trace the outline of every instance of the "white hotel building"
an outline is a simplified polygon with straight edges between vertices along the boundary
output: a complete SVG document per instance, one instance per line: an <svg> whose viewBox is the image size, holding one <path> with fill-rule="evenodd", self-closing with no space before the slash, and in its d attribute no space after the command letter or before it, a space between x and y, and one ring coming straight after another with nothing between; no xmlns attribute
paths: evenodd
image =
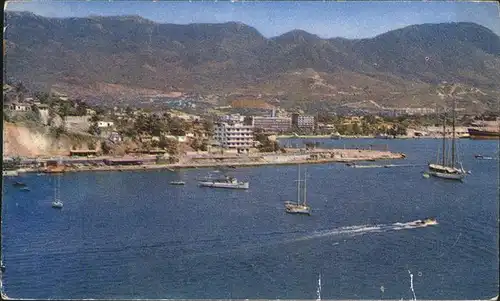
<svg viewBox="0 0 500 301"><path fill-rule="evenodd" d="M219 122L214 125L214 139L219 143L222 148L237 150L238 153L245 152L249 152L251 148L253 148L255 144L253 133L253 126L249 125L245 125L239 122Z"/></svg>

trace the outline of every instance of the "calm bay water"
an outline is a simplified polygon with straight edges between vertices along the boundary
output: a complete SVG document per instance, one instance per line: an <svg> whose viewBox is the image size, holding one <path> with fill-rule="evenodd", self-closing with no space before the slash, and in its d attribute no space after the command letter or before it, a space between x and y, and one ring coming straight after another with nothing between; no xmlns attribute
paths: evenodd
<svg viewBox="0 0 500 301"><path fill-rule="evenodd" d="M498 142L461 140L459 149L465 168L473 172L463 183L422 177L423 167L356 169L340 164L308 165L308 200L313 209L311 217L287 215L283 210L283 199L296 199L297 166L270 166L230 170L231 175L251 182L249 191L218 190L198 187L196 179L214 169L200 169L175 172L163 171L78 173L62 175L60 192L65 206L61 211L50 208L54 176L25 175L20 178L30 186L31 192L23 192L12 186L13 179L5 178L3 204L3 252L6 269L3 280L7 296L21 298L278 298L315 299L319 273L322 279L322 299L412 298L409 273L413 273L413 287L418 299L457 299L490 298L498 294L498 161L475 160L474 153L498 157ZM358 144L362 145L388 143L390 150L406 153L409 158L390 162L394 164L425 164L436 157L439 140L320 140L325 146ZM415 228L404 224L427 216L436 216L440 224L434 227ZM167 182L179 179L186 180L187 186L170 186Z"/></svg>

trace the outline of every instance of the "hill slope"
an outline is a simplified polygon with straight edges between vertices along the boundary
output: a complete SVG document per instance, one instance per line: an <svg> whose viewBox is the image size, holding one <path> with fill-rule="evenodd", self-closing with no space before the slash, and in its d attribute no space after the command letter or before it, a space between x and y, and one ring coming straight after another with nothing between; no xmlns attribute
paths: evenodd
<svg viewBox="0 0 500 301"><path fill-rule="evenodd" d="M268 40L255 29L242 23L176 25L155 23L137 16L73 18L61 19L47 18L24 12L7 12L5 16L7 48L6 61L6 77L24 81L29 85L45 86L50 85L58 87L65 92L83 97L135 98L140 96L178 91L223 94L231 93L281 95L287 99L324 99L336 103L371 99L386 105L398 105L419 104L420 100L440 101L435 92L435 86L443 81L462 83L465 87L481 89L482 93L468 95L476 101L475 108L481 109L498 96L500 75L500 38L487 28L471 23L428 24L411 26L389 32L370 39L353 40L339 39L323 39L299 29Z"/></svg>

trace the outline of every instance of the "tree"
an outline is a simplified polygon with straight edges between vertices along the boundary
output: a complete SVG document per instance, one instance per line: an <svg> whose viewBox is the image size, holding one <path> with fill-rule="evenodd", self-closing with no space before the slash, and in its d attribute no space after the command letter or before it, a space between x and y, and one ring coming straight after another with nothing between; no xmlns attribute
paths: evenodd
<svg viewBox="0 0 500 301"><path fill-rule="evenodd" d="M99 117L96 115L94 115L88 120L93 123L97 123L99 121Z"/></svg>
<svg viewBox="0 0 500 301"><path fill-rule="evenodd" d="M170 127L170 133L175 136L184 136L186 132L185 130L186 126L184 125L182 120L175 118L173 119L172 119L169 125Z"/></svg>
<svg viewBox="0 0 500 301"><path fill-rule="evenodd" d="M101 130L100 129L98 126L97 122L93 122L89 128L88 132L93 135L97 135L97 136L101 134Z"/></svg>
<svg viewBox="0 0 500 301"><path fill-rule="evenodd" d="M61 118L65 119L65 117L70 115L72 110L71 105L67 102L62 102L58 107L57 113L61 116Z"/></svg>
<svg viewBox="0 0 500 301"><path fill-rule="evenodd" d="M154 148L158 148L159 146L159 141L155 140L151 141L151 147Z"/></svg>
<svg viewBox="0 0 500 301"><path fill-rule="evenodd" d="M375 116L371 115L366 115L368 116L364 116L363 119L365 122L371 125L376 124L377 122L377 118L376 120Z"/></svg>
<svg viewBox="0 0 500 301"><path fill-rule="evenodd" d="M199 139L193 139L190 144L191 148L193 148L195 151L200 150L203 144L203 142Z"/></svg>
<svg viewBox="0 0 500 301"><path fill-rule="evenodd" d="M78 116L83 116L87 115L87 110L89 107L85 102L80 100L81 99L77 99L76 102L77 106L75 111L75 115Z"/></svg>
<svg viewBox="0 0 500 301"><path fill-rule="evenodd" d="M171 139L165 139L165 148L168 154L172 155L173 156L177 156L179 153L179 145L178 141Z"/></svg>
<svg viewBox="0 0 500 301"><path fill-rule="evenodd" d="M95 141L90 141L88 144L88 148L92 150L92 149L96 149L96 145Z"/></svg>
<svg viewBox="0 0 500 301"><path fill-rule="evenodd" d="M319 112L317 117L318 122L323 123L332 123L335 121L336 117L331 114L330 114L327 112Z"/></svg>
<svg viewBox="0 0 500 301"><path fill-rule="evenodd" d="M111 152L111 148L108 144L107 142L103 141L101 143L101 147L102 153L106 155L110 153Z"/></svg>
<svg viewBox="0 0 500 301"><path fill-rule="evenodd" d="M128 115L126 116L131 116L133 113L133 109L129 106L127 106L125 110L125 113Z"/></svg>
<svg viewBox="0 0 500 301"><path fill-rule="evenodd" d="M95 109L96 115L101 116L105 114L105 109L99 106L100 107L96 107Z"/></svg>
<svg viewBox="0 0 500 301"><path fill-rule="evenodd" d="M61 126L54 128L51 129L56 138L56 139L60 138L60 136L66 132L64 126L61 125Z"/></svg>
<svg viewBox="0 0 500 301"><path fill-rule="evenodd" d="M46 104L49 102L50 97L49 93L45 92L37 92L36 91L35 96L41 103Z"/></svg>
<svg viewBox="0 0 500 301"><path fill-rule="evenodd" d="M208 120L203 120L203 129L204 129L206 133L210 135L213 131L214 129L214 125L212 121Z"/></svg>
<svg viewBox="0 0 500 301"><path fill-rule="evenodd" d="M369 124L365 121L363 120L361 124L361 131L363 135L368 135L372 133L372 129L370 125L371 124Z"/></svg>
<svg viewBox="0 0 500 301"><path fill-rule="evenodd" d="M4 110L3 109L3 113L4 121L9 122L11 121L11 119L8 113Z"/></svg>
<svg viewBox="0 0 500 301"><path fill-rule="evenodd" d="M357 135L361 134L361 129L358 123L354 123L353 125L352 123L352 132L355 134L353 135Z"/></svg>

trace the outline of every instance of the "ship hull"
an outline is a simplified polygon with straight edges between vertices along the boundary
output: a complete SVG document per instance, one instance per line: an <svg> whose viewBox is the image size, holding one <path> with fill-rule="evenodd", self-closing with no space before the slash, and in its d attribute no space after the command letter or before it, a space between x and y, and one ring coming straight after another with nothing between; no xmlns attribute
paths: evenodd
<svg viewBox="0 0 500 301"><path fill-rule="evenodd" d="M499 139L500 137L500 131L495 131L483 130L471 128L468 129L469 137L471 139Z"/></svg>
<svg viewBox="0 0 500 301"><path fill-rule="evenodd" d="M287 208L285 209L286 213L290 214L294 214L311 215L310 210L306 209Z"/></svg>
<svg viewBox="0 0 500 301"><path fill-rule="evenodd" d="M289 202L285 202L285 212L291 214L302 214L309 215L311 214L311 210L309 206L296 204L296 203Z"/></svg>
<svg viewBox="0 0 500 301"><path fill-rule="evenodd" d="M458 180L461 181L464 179L465 175L466 174L460 173L447 173L435 171L429 171L428 173L433 176L436 177L444 179L454 180Z"/></svg>
<svg viewBox="0 0 500 301"><path fill-rule="evenodd" d="M3 176L17 176L20 174L17 171L13 170L6 170L4 171L3 172Z"/></svg>
<svg viewBox="0 0 500 301"><path fill-rule="evenodd" d="M249 187L249 183L240 183L236 184L228 183L223 183L205 182L200 182L200 186L203 187L215 188L234 189L248 189Z"/></svg>

